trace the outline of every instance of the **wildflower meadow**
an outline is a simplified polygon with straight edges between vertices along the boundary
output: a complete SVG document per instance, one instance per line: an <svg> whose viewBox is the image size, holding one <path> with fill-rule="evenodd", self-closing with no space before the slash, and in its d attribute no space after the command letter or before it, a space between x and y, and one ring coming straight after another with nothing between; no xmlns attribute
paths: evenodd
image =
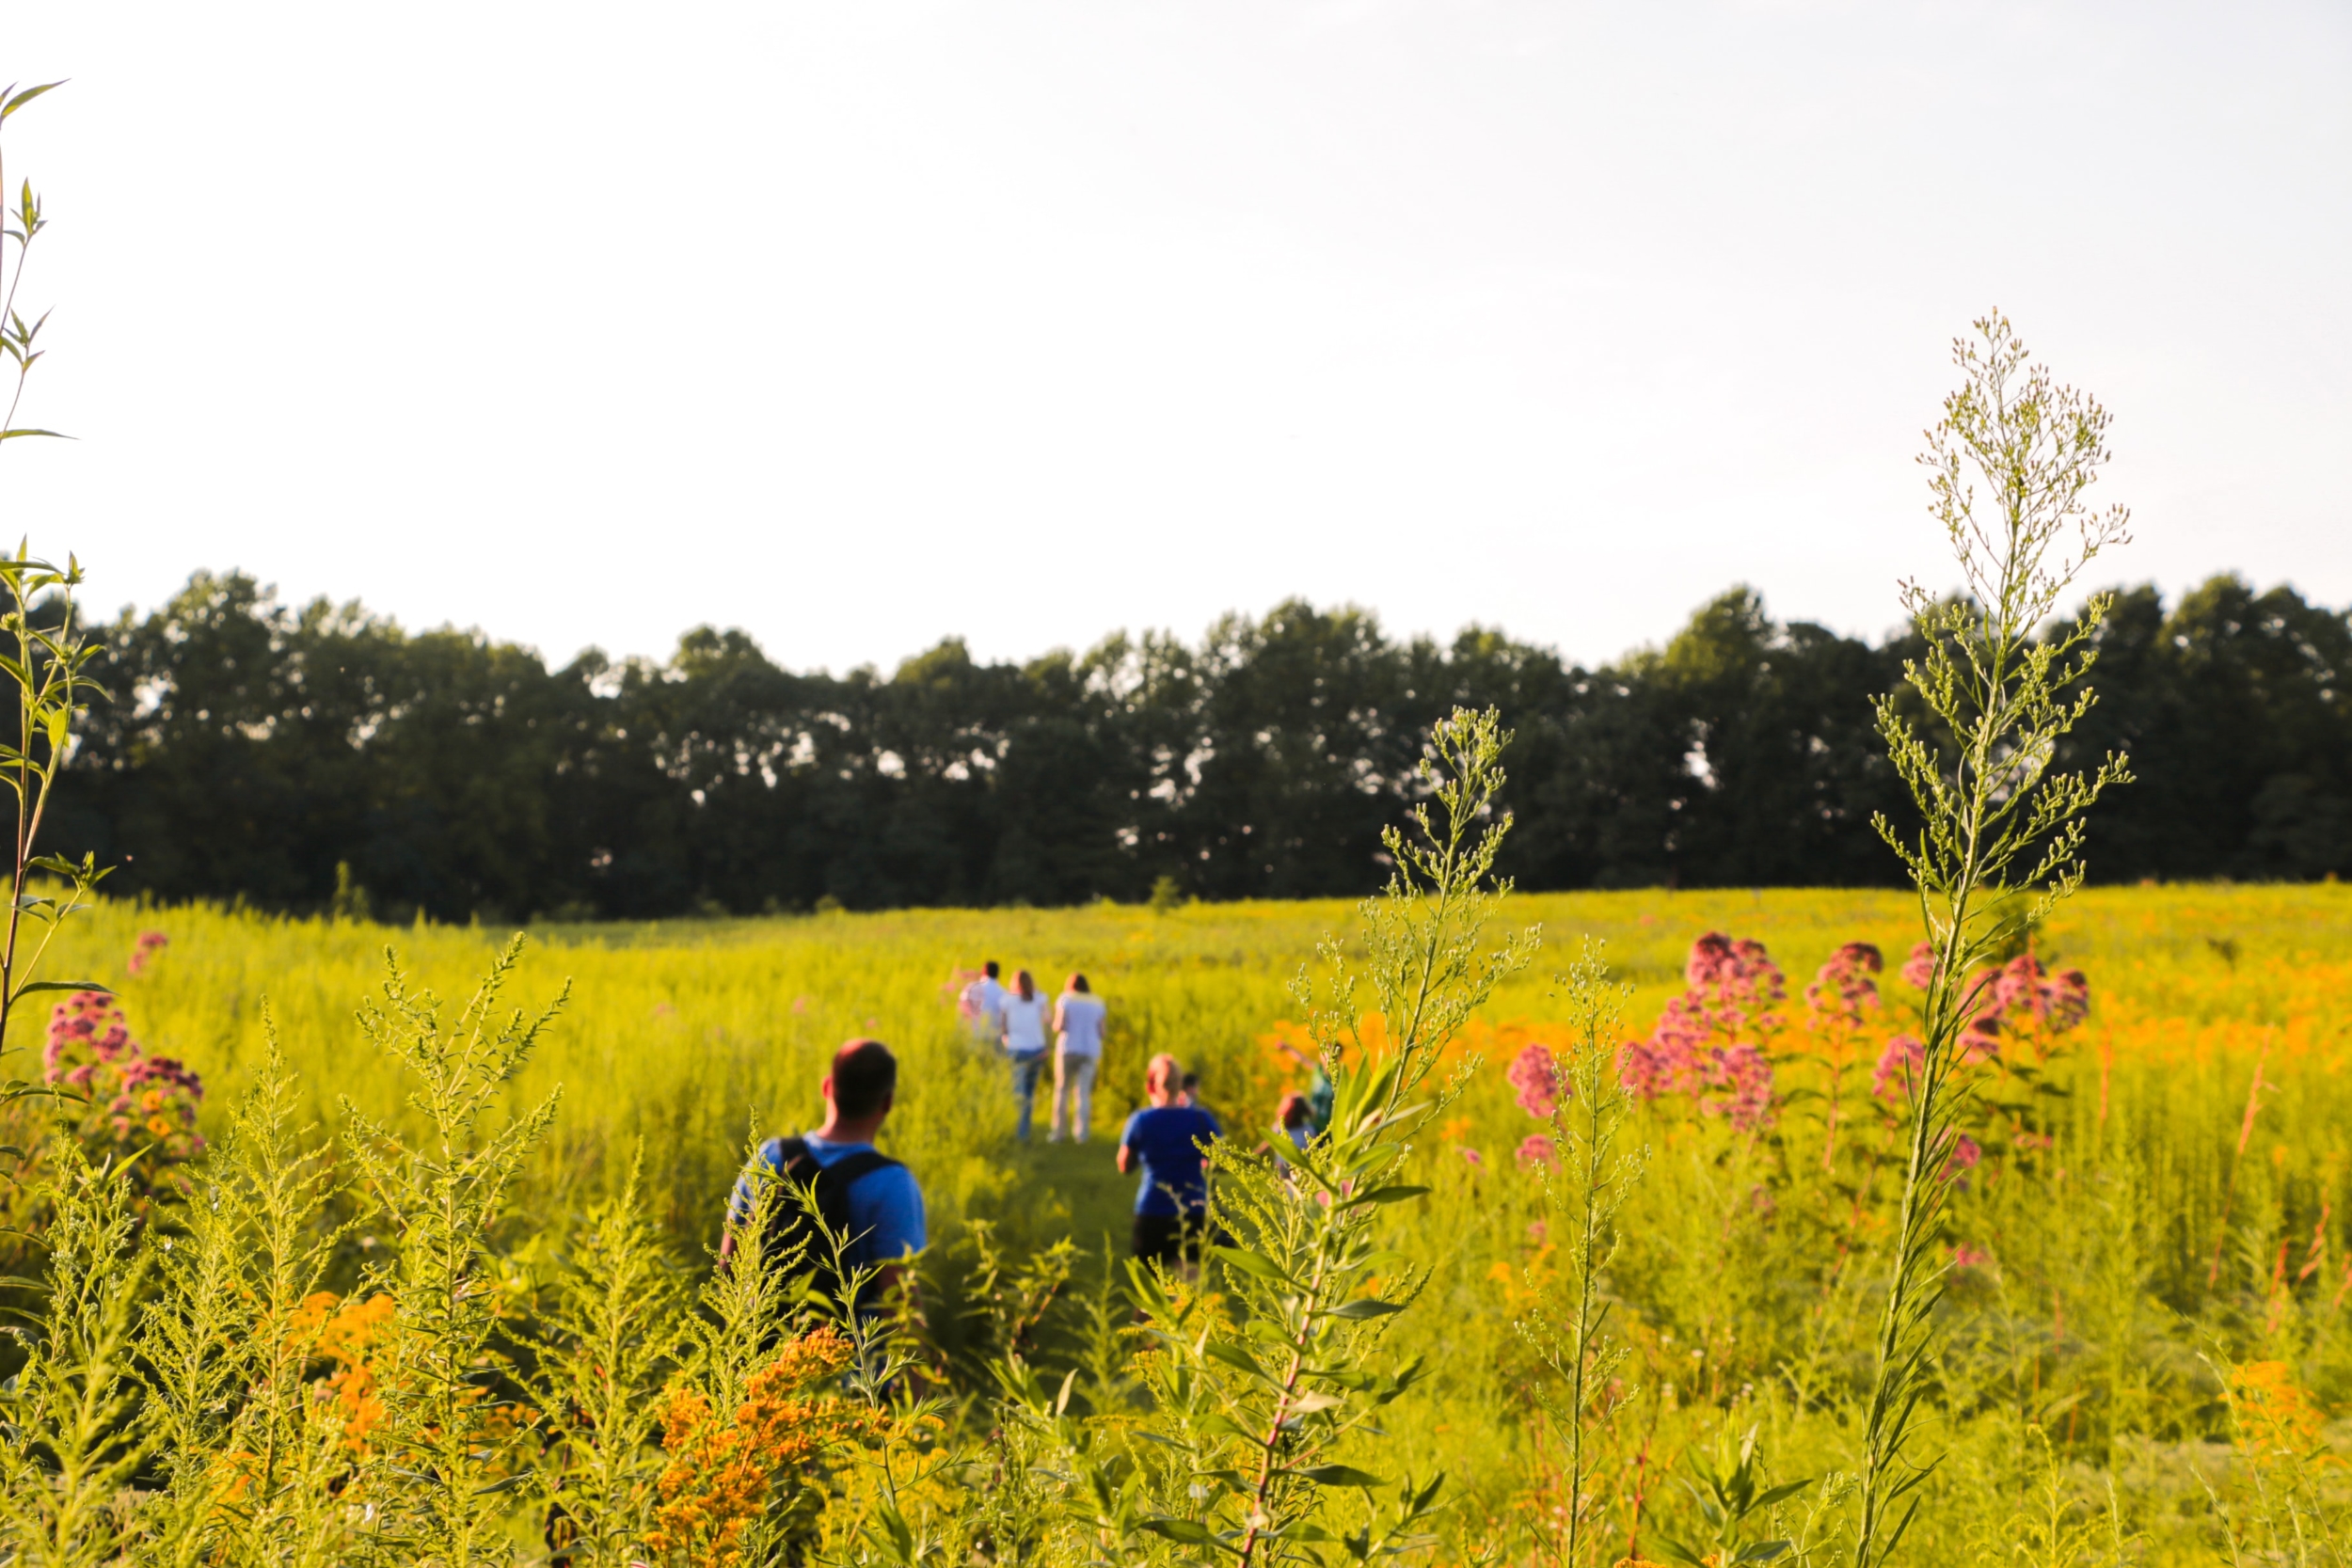
<svg viewBox="0 0 2352 1568"><path fill-rule="evenodd" d="M2352 1108L2343 1003L2352 968L2352 893L2324 886L2090 889L2016 942L1970 1035L1979 1095L1952 1160L1946 1354L1918 1560L2009 1560L2028 1529L2046 1561L2204 1562L2303 1489L2331 1517L2330 1415L2352 1392L2346 1337ZM1417 1139L1424 1155L1395 1249L1430 1277L1390 1335L1426 1372L1361 1443L1367 1470L1448 1476L1454 1502L1430 1528L1438 1560L1551 1560L1567 1434L1536 1397L1537 1357L1520 1330L1564 1267L1546 1189L1573 1022L1554 974L1595 940L1619 981L1626 1145L1648 1155L1621 1212L1605 1289L1628 1354L1610 1375L1619 1398L1592 1459L1612 1560L1701 1544L1710 1527L1685 1481L1750 1433L1772 1485L1828 1476L1849 1465L1858 1348L1885 1240L1892 1153L1918 1030L1915 905L1897 894L1763 891L1513 896L1500 921L1541 927L1543 947L1446 1046L1443 1070L1468 1072L1460 1099ZM707 1275L722 1205L749 1134L813 1125L825 1053L849 1035L878 1034L901 1053L904 1088L884 1146L920 1173L933 1217L919 1341L945 1386L973 1395L1020 1274L1067 1238L1077 1257L1025 1333L1042 1384L1083 1367L1133 1320L1119 1252L1132 1185L1111 1170L1106 1127L1139 1103L1146 1057L1177 1053L1239 1141L1264 1142L1279 1095L1306 1082L1288 976L1351 911L1331 903L845 915L533 932L510 989L569 1001L503 1092L516 1107L558 1102L495 1214L496 1364L517 1380L606 1205L633 1180L661 1289L675 1294ZM167 1083L170 1135L135 1141L167 1177L189 1168L183 1109L212 1138L262 1080L274 1026L294 1121L332 1133L353 1111L402 1127L418 1122L399 1064L368 1047L351 1019L392 945L419 983L461 998L501 946L493 933L103 904L60 938L63 966L114 988L103 1006L69 993L17 1037L58 1070L105 1076L75 1125L92 1161L132 1152L112 1106ZM961 1033L946 981L983 958L1089 974L1112 1006L1095 1142L1083 1148L1016 1147L1002 1069ZM368 1357L390 1298L364 1284L388 1220L347 1195L347 1216L293 1326L310 1338L302 1376L365 1439L376 1414ZM773 1418L756 1400L723 1432L688 1420L710 1396L648 1377L645 1547L705 1474L662 1499L660 1473ZM1822 1497L1820 1483L1770 1508L1754 1539L1794 1539ZM516 1509L508 1544L545 1551L535 1514Z"/></svg>
<svg viewBox="0 0 2352 1568"><path fill-rule="evenodd" d="M1953 345L1960 378L1922 456L1961 591L1903 590L1916 647L1872 717L1909 816L1873 821L1907 891L1514 894L1502 876L1510 736L1498 709L1457 706L1426 726L1378 847L1386 886L1359 903L1152 904L495 928L374 922L350 878L324 918L107 896L110 867L42 838L77 721L99 696L74 559L0 558L0 681L16 698L0 766L15 812L10 902L0 915L0 1563L748 1568L1041 1564L2005 1564L2343 1563L2352 1518L2334 1416L2349 1396L2352 908L2338 885L2084 887L2101 797L2133 784L2131 758L2076 745L2112 595L2059 601L2129 520L2083 499L2106 455L2099 404L2053 381L1995 311ZM720 1252L723 1206L762 1137L812 1127L830 1053L856 1036L889 1041L901 1073L881 1141L921 1182L930 1242L911 1263L860 1262L813 1191L745 1172L746 1213ZM956 1004L984 959L1057 980L1083 972L1107 1006L1097 1137L1048 1147L1017 1143L1008 1067ZM1161 1052L1192 1069L1228 1135L1208 1145L1198 1257L1131 1261L1111 1133ZM28 183L12 215L17 277L43 219ZM1294 1095L1321 1109L1295 1142L1276 1108ZM21 394L38 329L9 315ZM0 119L49 89L0 92Z"/></svg>

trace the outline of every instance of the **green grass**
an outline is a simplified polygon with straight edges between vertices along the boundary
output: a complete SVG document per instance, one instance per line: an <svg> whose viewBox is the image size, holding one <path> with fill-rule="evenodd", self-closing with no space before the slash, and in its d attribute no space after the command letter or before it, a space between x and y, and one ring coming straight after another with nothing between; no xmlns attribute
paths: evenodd
<svg viewBox="0 0 2352 1568"><path fill-rule="evenodd" d="M2275 1362L2330 1408L2352 1400L2352 889L2326 886L2093 889L2037 938L2044 957L2089 972L2093 1014L2024 1081L1999 1085L1971 1123L1989 1152L1955 1209L1951 1242L1984 1259L1952 1276L1938 1446L1948 1449L1914 1560L2003 1560L2054 1475L2074 1528L2112 1478L2141 1562L2201 1561L2219 1543L2191 1464L2236 1487L2224 1395L2198 1354ZM642 1152L649 1204L680 1262L702 1259L748 1135L813 1125L824 1056L848 1036L879 1033L902 1053L905 1086L883 1142L919 1173L933 1217L935 1302L957 1311L972 1219L989 1219L1016 1254L1071 1235L1089 1256L1125 1250L1133 1186L1110 1164L1117 1125L1138 1101L1143 1058L1164 1049L1202 1071L1206 1099L1238 1135L1254 1136L1296 1074L1262 1043L1294 1009L1284 989L1345 904L901 913L539 930L514 996L572 998L515 1094L562 1093L554 1132L527 1165L504 1234L527 1271ZM1670 1098L1636 1118L1654 1159L1611 1276L1637 1393L1605 1457L1621 1511L1672 1526L1689 1507L1658 1472L1728 1425L1758 1425L1775 1474L1814 1475L1849 1465L1885 1191L1867 1187L1882 1123L1866 1086L1882 1038L1897 1027L1915 907L1893 892L1738 891L1518 896L1504 917L1546 931L1537 965L1498 993L1470 1042L1487 1053L1443 1135L1420 1153L1413 1254L1429 1285L1394 1332L1437 1375L1391 1424L1391 1457L1420 1473L1443 1467L1464 1490L1456 1540L1522 1541L1556 1463L1525 1397L1533 1370L1511 1321L1552 1275L1535 1189L1513 1155L1534 1126L1514 1102L1501 1059L1531 1039L1558 1038L1553 974L1587 935L1605 939L1640 1035L1675 990L1691 940L1709 928L1764 940L1788 974L1792 1019L1814 969L1851 938L1886 950L1888 1013L1863 1043L1845 1098L1851 1146L1824 1167L1820 1041L1796 1030L1777 1043L1785 1104L1770 1135L1750 1141ZM360 1045L351 1010L375 982L388 941L425 983L461 999L501 934L454 927L399 929L108 904L70 930L54 968L118 984L135 1035L207 1076L209 1120L251 1079L267 1004L316 1122L338 1127L343 1100L373 1115L403 1116L399 1074ZM1111 1006L1091 1145L1015 1147L1005 1069L961 1036L946 999L951 971L992 957L1032 968L1048 989L1083 968ZM171 939L146 974L124 971L141 929ZM2238 1153L2256 1062L2268 1086ZM8 1043L38 1049L36 1016Z"/></svg>

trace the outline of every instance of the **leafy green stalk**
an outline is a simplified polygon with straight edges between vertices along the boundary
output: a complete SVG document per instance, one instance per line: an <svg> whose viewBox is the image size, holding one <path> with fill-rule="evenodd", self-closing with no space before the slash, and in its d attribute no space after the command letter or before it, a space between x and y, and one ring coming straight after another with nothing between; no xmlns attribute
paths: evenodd
<svg viewBox="0 0 2352 1568"><path fill-rule="evenodd" d="M0 777L14 797L15 816L8 905L0 933L0 1042L17 1002L30 992L53 990L103 990L88 981L41 982L33 978L61 919L82 906L104 874L87 854L80 863L37 853L36 845L57 771L69 754L70 725L85 695L98 689L84 672L97 651L75 626L72 590L82 582L82 570L71 555L64 568L32 557L23 543L13 558L0 556L0 666L17 698L17 724L0 738ZM0 350L16 367L7 414L0 420L0 446L14 438L55 436L54 432L14 426L29 372L44 352L34 346L47 314L27 325L15 306L32 243L46 226L40 203L27 180L13 208L0 208ZM26 104L62 84L0 89L0 126ZM69 889L61 899L34 894L31 884L37 874L58 878ZM46 1090L37 1085L15 1080L0 1086L0 1103ZM41 929L29 955L22 947L27 917ZM5 163L0 161L0 199L5 199Z"/></svg>
<svg viewBox="0 0 2352 1568"><path fill-rule="evenodd" d="M660 1396L677 1341L682 1294L638 1199L639 1170L634 1164L623 1192L595 1208L571 1246L540 1341L535 1393L547 1417L548 1463L541 1481L544 1501L555 1512L565 1549L579 1568L620 1568L642 1555L660 1472Z"/></svg>
<svg viewBox="0 0 2352 1568"><path fill-rule="evenodd" d="M369 1490L380 1507L372 1544L386 1558L459 1567L502 1558L499 1494L529 1478L513 1458L518 1435L491 1403L498 1287L489 1240L519 1165L554 1116L554 1095L485 1135L480 1125L492 1101L521 1069L538 1037L564 1005L564 996L536 1015L498 1012L500 992L519 957L519 936L504 949L451 1029L443 1030L439 999L412 990L389 948L383 1004L359 1010L362 1033L407 1068L419 1084L408 1101L430 1129L421 1147L412 1147L345 1102L355 1164L397 1237L397 1258L371 1272L368 1283L391 1294L397 1306L381 1390L387 1413L382 1443L370 1443Z"/></svg>
<svg viewBox="0 0 2352 1568"><path fill-rule="evenodd" d="M40 202L26 180L13 207L0 207L0 351L14 363L16 373L5 417L0 415L0 445L11 439L39 436L56 437L56 432L15 427L15 420L30 371L44 352L33 346L47 319L46 311L28 325L18 312L17 298L33 242L46 226ZM0 91L0 126L26 104L63 84L55 82L20 88L13 85ZM4 159L0 159L0 200L4 200L7 183ZM15 263L9 265L6 247L8 241L15 242Z"/></svg>
<svg viewBox="0 0 2352 1568"><path fill-rule="evenodd" d="M1536 1398L1567 1444L1568 1509L1556 1549L1556 1561L1574 1568L1590 1554L1588 1514L1598 1501L1591 1490L1590 1437L1607 1428L1635 1391L1613 1381L1628 1352L1606 1329L1610 1310L1604 1277L1621 1242L1614 1222L1646 1167L1649 1150L1619 1148L1629 1098L1613 1057L1621 1022L1622 989L1609 984L1597 943L1590 943L1563 977L1574 1037L1559 1074L1552 1117L1554 1156L1542 1176L1547 1212L1562 1237L1563 1270L1556 1281L1539 1288L1532 1268L1526 1277L1534 1298L1530 1314L1513 1325L1557 1381L1537 1386Z"/></svg>
<svg viewBox="0 0 2352 1568"><path fill-rule="evenodd" d="M342 1420L321 1403L306 1375L319 1347L327 1271L351 1222L333 1224L329 1214L344 1190L317 1130L298 1123L297 1079L282 1057L274 1020L264 1011L266 1053L254 1086L235 1111L228 1135L200 1168L191 1207L227 1214L244 1249L241 1298L249 1315L249 1343L235 1364L245 1380L225 1449L233 1459L228 1480L234 1489L217 1522L229 1560L313 1568L344 1560L351 1516L344 1496L357 1458ZM186 1531L183 1539L209 1540L209 1531Z"/></svg>
<svg viewBox="0 0 2352 1568"><path fill-rule="evenodd" d="M1422 1099L1442 1050L1502 977L1528 961L1537 938L1532 930L1489 947L1485 931L1505 885L1491 873L1508 819L1496 814L1505 735L1494 714L1458 710L1437 726L1421 771L1434 801L1413 812L1414 838L1391 829L1383 839L1397 867L1385 893L1362 904L1364 961L1356 967L1335 939L1322 944L1330 977L1319 1002L1303 974L1296 990L1336 1095L1329 1127L1280 1169L1231 1143L1213 1146L1210 1232L1232 1240L1212 1248L1231 1298L1220 1309L1154 1270L1134 1269L1134 1291L1161 1351L1150 1372L1159 1402L1162 1442L1182 1460L1191 1509L1145 1519L1145 1527L1180 1544L1214 1546L1240 1563L1324 1560L1327 1544L1359 1561L1418 1545L1443 1480L1388 1479L1341 1461L1342 1452L1422 1375L1420 1362L1391 1369L1379 1352L1389 1321L1411 1306L1428 1276L1389 1245L1392 1210L1427 1190L1402 1180L1415 1133L1457 1093L1466 1069ZM1338 1495L1363 1492L1357 1529L1336 1533ZM1367 990L1383 1026L1370 1030L1359 1011ZM1397 1496L1384 1512L1375 1495L1394 1484Z"/></svg>
<svg viewBox="0 0 2352 1568"><path fill-rule="evenodd" d="M1915 1453L1934 1362L1933 1314L1944 1286L1939 1243L1964 1094L1961 1034L1985 1003L1979 967L2000 956L1999 900L2023 893L2032 925L2081 882L2084 815L2107 786L2129 780L2122 759L2109 756L2092 775L2054 770L2058 746L2094 701L2088 688L2068 694L2090 667L2110 595L2093 595L2072 626L2041 637L2063 593L2102 548L2127 541L2126 511L2092 512L2083 498L2106 460L2106 411L2085 393L2054 385L1997 312L1975 323L1976 340L1957 340L1953 356L1963 375L1920 460L1930 470L1934 514L1951 541L1966 596L1941 602L1912 582L1903 595L1926 651L1905 666L1906 682L1955 751L1948 757L1889 694L1877 702L1878 727L1924 825L1908 840L1882 816L1875 824L1912 877L1936 965L1925 998L1922 1055L1911 1073L1908 1149L1886 1299L1873 1341L1875 1367L1860 1464L1854 1568L1871 1568L1893 1553L1918 1507L1917 1492L1932 1464Z"/></svg>
<svg viewBox="0 0 2352 1568"><path fill-rule="evenodd" d="M136 1304L150 1276L149 1261L134 1214L125 1166L91 1167L75 1139L61 1138L47 1193L56 1213L48 1232L50 1253L42 1289L48 1300L43 1323L0 1408L0 1559L30 1568L87 1568L116 1560L130 1541L133 1527L116 1511L117 1497L155 1447L156 1427L144 1414L135 1365Z"/></svg>

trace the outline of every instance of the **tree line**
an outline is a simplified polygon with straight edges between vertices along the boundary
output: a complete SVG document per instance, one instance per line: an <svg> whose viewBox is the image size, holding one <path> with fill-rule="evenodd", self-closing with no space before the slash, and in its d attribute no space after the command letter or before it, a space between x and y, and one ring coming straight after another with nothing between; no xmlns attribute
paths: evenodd
<svg viewBox="0 0 2352 1568"><path fill-rule="evenodd" d="M1295 602L1218 621L1197 643L1152 632L1017 663L977 663L954 638L882 673L798 673L777 667L741 630L694 629L664 662L585 654L555 669L532 650L465 630L409 631L356 605L287 605L245 575L199 574L167 606L100 627L95 672L111 698L91 710L47 840L118 863L111 890L296 911L361 905L393 918L596 918L857 908L1362 894L1386 878L1378 833L1414 796L1414 766L1431 724L1456 705L1497 707L1511 729L1508 871L1523 888L1883 884L1898 873L1870 819L1913 820L1873 731L1872 698L1898 688L1912 646L1772 620L1752 590L1721 594L1666 643L1592 670L1483 627L1440 641L1389 637L1369 612ZM2305 879L2352 872L2352 621L2295 593L2217 576L2168 609L2154 588L2127 589L2098 635L2097 705L2069 743L2089 755L2127 752L2139 781L2105 801L2091 830L2090 870L2099 879Z"/></svg>

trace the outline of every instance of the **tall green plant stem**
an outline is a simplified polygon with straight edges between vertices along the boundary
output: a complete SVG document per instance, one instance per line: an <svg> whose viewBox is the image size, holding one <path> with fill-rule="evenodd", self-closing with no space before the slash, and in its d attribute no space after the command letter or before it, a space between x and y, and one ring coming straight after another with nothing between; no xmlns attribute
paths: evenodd
<svg viewBox="0 0 2352 1568"><path fill-rule="evenodd" d="M95 651L74 627L72 592L83 577L72 556L63 568L33 557L22 543L13 558L0 557L0 670L14 689L18 710L13 737L0 743L0 775L14 796L15 817L5 928L0 930L0 1049L15 1005L29 991L98 988L86 981L39 982L32 978L60 920L81 906L104 874L87 855L78 863L36 853L36 844L57 771L68 755L71 724L84 694L97 689L83 671ZM35 345L46 314L27 325L15 308L31 245L46 225L40 202L26 180L14 205L0 210L0 349L16 366L6 419L0 419L0 444L56 433L15 426L15 419L31 369L43 354ZM0 128L19 110L60 84L0 89ZM61 879L70 891L61 900L33 895L33 878L41 872ZM30 955L23 952L24 922L29 917L43 928ZM13 1082L0 1088L0 1101L40 1089ZM5 163L0 161L0 200L5 200ZM8 263L8 243L14 242L14 263Z"/></svg>
<svg viewBox="0 0 2352 1568"><path fill-rule="evenodd" d="M1379 1353L1387 1320L1409 1308L1427 1278L1379 1239L1394 1225L1383 1212L1428 1191L1400 1180L1415 1133L1459 1091L1460 1075L1424 1095L1440 1053L1503 975L1528 961L1537 935L1532 931L1489 945L1484 932L1502 890L1491 871L1508 818L1497 810L1505 736L1495 714L1458 710L1437 726L1421 771L1430 800L1412 814L1413 832L1383 835L1397 868L1384 893L1363 903L1360 968L1334 938L1320 945L1327 977L1319 992L1303 972L1294 990L1334 1089L1330 1124L1304 1149L1287 1150L1279 1165L1226 1142L1211 1146L1210 1253L1225 1292L1217 1299L1143 1266L1130 1270L1133 1291L1163 1355L1142 1365L1162 1416L1154 1440L1185 1459L1168 1511L1136 1519L1144 1529L1242 1565L1302 1560L1312 1544L1342 1541L1359 1561L1419 1547L1442 1480L1392 1481L1335 1457L1422 1375L1419 1361L1391 1370ZM1363 1493L1361 1528L1342 1537L1326 1525L1347 1492ZM1124 1487L1103 1471L1098 1518L1118 1519ZM1361 1024L1365 990L1385 1026L1371 1032ZM1393 1483L1398 1495L1385 1510L1375 1497Z"/></svg>
<svg viewBox="0 0 2352 1568"><path fill-rule="evenodd" d="M1576 964L1558 979L1565 991L1574 1034L1565 1061L1556 1067L1551 1122L1555 1161L1543 1173L1546 1208L1564 1233L1565 1276L1554 1290L1542 1289L1532 1265L1524 1274L1534 1303L1529 1315L1513 1325L1566 1392L1539 1385L1535 1396L1567 1443L1569 1499L1565 1530L1555 1560L1575 1568L1589 1550L1588 1509L1591 1435L1613 1422L1634 1390L1611 1388L1611 1376L1626 1358L1626 1348L1606 1332L1610 1308L1603 1279L1620 1243L1613 1222L1648 1163L1646 1148L1628 1152L1619 1148L1627 1098L1613 1054L1619 1029L1622 991L1610 984L1597 944L1588 942Z"/></svg>
<svg viewBox="0 0 2352 1568"><path fill-rule="evenodd" d="M1911 1126L1886 1298L1873 1340L1875 1369L1860 1460L1854 1568L1884 1562L1914 1520L1931 1464L1913 1457L1934 1357L1933 1316L1945 1273L1936 1254L1966 1085L1959 1078L1963 1032L1984 1001L1982 966L1995 957L1999 924L1988 918L1993 895L2028 891L2034 922L2081 882L2083 817L2104 789L2130 778L2121 759L2110 756L2090 775L2053 770L2061 742L2094 701L2088 688L2068 694L2090 667L2110 597L2094 595L2072 624L2043 633L2062 594L2101 548L2127 540L2128 514L2119 506L2097 514L2082 499L2106 460L2106 412L2090 396L2055 384L1996 311L1953 346L1963 385L1949 396L1920 463L1930 469L1933 514L1946 531L1963 578L1963 596L1940 600L1910 582L1902 594L1926 651L1905 665L1906 682L1930 730L1949 737L1954 755L1924 735L1911 706L1891 694L1877 703L1877 724L1923 823L1915 838L1904 838L1883 816L1874 823L1913 878L1935 968L1928 987L1920 1058L1909 1080Z"/></svg>

